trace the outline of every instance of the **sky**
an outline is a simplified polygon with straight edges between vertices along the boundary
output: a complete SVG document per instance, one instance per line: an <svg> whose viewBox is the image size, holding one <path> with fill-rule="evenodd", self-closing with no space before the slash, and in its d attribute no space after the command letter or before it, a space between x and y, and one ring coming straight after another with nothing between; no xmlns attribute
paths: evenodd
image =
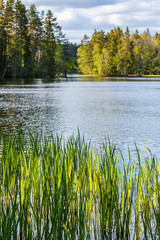
<svg viewBox="0 0 160 240"><path fill-rule="evenodd" d="M160 32L160 0L151 1L153 0L22 0L26 7L28 7L34 3L39 11L45 10L46 11L50 9L57 18L58 23L62 28L63 31L70 42L79 44L83 38L84 34L87 34L90 38L93 33L95 29L98 30L102 30L106 32L110 31L111 29L119 26L120 27L125 30L127 25L132 33L138 28L139 33L143 33L148 27L151 34L155 34L156 32Z"/></svg>

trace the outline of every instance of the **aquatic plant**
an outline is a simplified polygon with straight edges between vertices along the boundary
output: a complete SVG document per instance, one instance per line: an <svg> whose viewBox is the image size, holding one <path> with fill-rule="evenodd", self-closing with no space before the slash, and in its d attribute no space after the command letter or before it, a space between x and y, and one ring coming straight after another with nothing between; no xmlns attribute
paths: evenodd
<svg viewBox="0 0 160 240"><path fill-rule="evenodd" d="M69 140L65 142L60 137L52 138L46 138L42 135L31 135L26 139L25 134L19 133L18 136L14 136L2 134L1 139L0 166L0 239L84 239L139 239L146 238L156 239L160 237L160 167L157 158L146 149L146 157L141 159L140 152L136 146L137 156L133 158L128 150L128 158L124 159L123 155L108 140L99 150L92 147L78 134L76 138L72 136Z"/></svg>

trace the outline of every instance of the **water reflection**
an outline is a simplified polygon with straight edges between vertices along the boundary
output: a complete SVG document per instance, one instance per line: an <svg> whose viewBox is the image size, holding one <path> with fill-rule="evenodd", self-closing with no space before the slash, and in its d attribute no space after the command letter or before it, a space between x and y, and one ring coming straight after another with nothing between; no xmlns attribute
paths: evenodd
<svg viewBox="0 0 160 240"><path fill-rule="evenodd" d="M142 149L144 149L143 139L149 148L155 153L160 154L159 144L160 128L160 88L159 84L160 78L148 79L137 78L123 79L104 78L98 77L96 81L92 81L93 77L72 76L68 78L52 80L35 79L7 80L0 83L0 130L8 130L13 132L17 132L19 128L25 129L27 126L30 130L39 131L43 130L47 136L59 134L66 138L73 134L77 134L78 127L88 141L91 140L93 144L100 144L104 141L105 137L110 137L111 141L115 143L125 150L129 147L134 149L134 142Z"/></svg>

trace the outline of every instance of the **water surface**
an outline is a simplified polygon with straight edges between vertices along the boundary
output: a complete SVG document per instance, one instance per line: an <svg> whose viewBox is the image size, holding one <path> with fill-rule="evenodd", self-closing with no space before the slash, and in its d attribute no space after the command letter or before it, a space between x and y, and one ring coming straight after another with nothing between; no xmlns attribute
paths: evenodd
<svg viewBox="0 0 160 240"><path fill-rule="evenodd" d="M109 137L112 142L123 149L127 150L128 146L133 149L136 142L138 147L144 150L144 140L153 153L160 154L160 78L113 78L91 77L71 76L66 79L48 80L37 79L35 80L6 80L0 83L0 130L4 131L8 130L16 133L20 128L24 130L27 126L30 130L37 131L43 131L47 136L59 134L66 138L73 134L77 134L78 128L87 141L91 140L94 145L104 142L105 137Z"/></svg>

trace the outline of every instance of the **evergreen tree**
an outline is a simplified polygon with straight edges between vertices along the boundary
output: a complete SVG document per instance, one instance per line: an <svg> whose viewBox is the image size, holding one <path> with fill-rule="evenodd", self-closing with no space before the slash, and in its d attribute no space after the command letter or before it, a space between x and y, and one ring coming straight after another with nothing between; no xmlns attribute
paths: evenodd
<svg viewBox="0 0 160 240"><path fill-rule="evenodd" d="M65 51L65 45L63 42L62 46L64 46L63 50L65 57L66 55L65 60L66 58L65 64L66 72L70 74L77 73L78 68L77 63L77 52L78 46L77 44L73 44L67 41L66 42L66 46L67 44L66 49L68 51ZM61 60L62 62L64 57L62 55Z"/></svg>
<svg viewBox="0 0 160 240"><path fill-rule="evenodd" d="M69 45L63 33L61 28L58 24L56 19L53 15L51 11L49 10L46 15L42 11L41 16L34 5L31 5L27 13L25 6L21 2L20 0L7 0L5 7L3 0L0 0L0 77L21 77L34 76L40 77L44 76L53 77L58 72L65 74L73 68L70 66L75 64L75 58L69 55Z"/></svg>
<svg viewBox="0 0 160 240"><path fill-rule="evenodd" d="M15 8L15 4L14 0L7 0L5 8L4 16L5 22L4 21L5 30L7 34L6 39L6 65L3 74L4 77L7 71L7 75L13 76L13 72L14 60L15 47L14 43L15 43L13 39L13 34L15 30L15 11L14 6Z"/></svg>
<svg viewBox="0 0 160 240"><path fill-rule="evenodd" d="M15 31L13 36L15 48L14 61L14 77L18 76L20 77L24 76L28 74L27 66L27 62L29 54L29 48L28 29L27 25L28 23L26 13L26 9L24 5L22 4L20 0L17 0L15 6ZM25 74L22 73L25 71Z"/></svg>
<svg viewBox="0 0 160 240"><path fill-rule="evenodd" d="M123 32L119 27L113 29L105 35L104 31L97 31L95 30L90 40L86 34L84 37L79 48L69 43L62 31L61 27L58 25L57 20L53 15L53 13L49 10L45 16L44 11L40 14L37 10L34 4L30 6L28 12L20 0L7 0L6 4L4 4L3 0L0 0L0 77L25 77L29 76L36 77L52 77L63 74L65 75L69 72L75 72L77 61L80 72L87 74L105 74L112 75L121 74L125 75L130 74L158 74L160 71L160 34L156 33L155 37L152 37L148 28L143 34L139 34L137 29L134 34L130 35L128 26L124 35ZM70 52L77 51L77 56Z"/></svg>
<svg viewBox="0 0 160 240"><path fill-rule="evenodd" d="M105 65L103 50L106 44L106 40L104 34L104 32L102 31L97 32L96 29L93 35L92 34L92 38L90 42L90 43L92 46L92 53L93 69L93 73L100 74L104 74L105 70L104 71Z"/></svg>
<svg viewBox="0 0 160 240"><path fill-rule="evenodd" d="M44 35L42 51L41 65L42 73L45 77L46 76L54 77L56 73L55 58L55 51L56 47L55 36L54 28L56 23L56 18L54 17L53 16L52 12L49 10L46 15L44 23Z"/></svg>
<svg viewBox="0 0 160 240"><path fill-rule="evenodd" d="M92 46L87 35L84 35L84 37L82 41L81 40L81 45L78 49L77 52L78 60L78 64L80 71L81 72L85 74L92 74L93 72L93 67L92 50Z"/></svg>
<svg viewBox="0 0 160 240"><path fill-rule="evenodd" d="M30 69L29 75L34 76L38 76L39 70L39 66L41 55L41 48L43 37L43 31L42 26L43 22L43 11L40 17L40 15L36 8L34 4L32 4L29 9L28 12L28 26L29 44L30 56L29 60L29 64L31 67L31 71Z"/></svg>
<svg viewBox="0 0 160 240"><path fill-rule="evenodd" d="M106 60L107 64L107 71L109 75L116 75L117 73L117 64L118 66L117 54L121 46L121 39L123 35L123 31L118 27L119 28L109 31L111 32L107 34L107 56Z"/></svg>
<svg viewBox="0 0 160 240"><path fill-rule="evenodd" d="M114 33L114 32L113 28L110 32L110 33L107 34L107 46L108 44L107 50L108 56L107 60L107 64L108 74L114 75L116 72L117 67L116 66L116 41Z"/></svg>
<svg viewBox="0 0 160 240"><path fill-rule="evenodd" d="M81 72L87 74L101 74L114 75L119 74L123 75L134 74L138 75L147 74L159 74L160 70L160 38L158 32L153 38L150 34L149 30L148 30L141 34L139 34L137 29L131 36L127 26L125 34L119 27L114 29L107 33L106 37L101 37L103 36L102 31L98 32L95 30L90 41L86 35L82 41L82 43L77 52L78 60L78 65Z"/></svg>
<svg viewBox="0 0 160 240"><path fill-rule="evenodd" d="M157 61L158 59L157 66L156 65L157 68L157 72L156 70L157 74L160 74L160 34L156 33L155 36L155 43L157 47Z"/></svg>
<svg viewBox="0 0 160 240"><path fill-rule="evenodd" d="M131 39L130 41L130 36L129 29L127 26L126 31L124 37L123 35L121 46L118 52L118 70L120 73L125 75L133 73L133 45Z"/></svg>
<svg viewBox="0 0 160 240"><path fill-rule="evenodd" d="M55 59L56 71L58 76L62 74L65 74L63 75L67 76L68 68L67 64L68 64L69 57L69 53L68 46L69 45L68 41L63 33L61 28L56 21L56 18L55 20L54 28L55 34Z"/></svg>
<svg viewBox="0 0 160 240"><path fill-rule="evenodd" d="M0 25L3 25L4 23L4 8L5 10L4 5L4 1L2 0L0 0Z"/></svg>
<svg viewBox="0 0 160 240"><path fill-rule="evenodd" d="M155 39L147 34L146 33L145 38L143 34L143 38L141 40L141 49L142 61L141 59L142 65L142 70L143 74L155 74L153 73L157 72L158 60L158 48L157 48L155 43Z"/></svg>
<svg viewBox="0 0 160 240"><path fill-rule="evenodd" d="M7 37L5 29L4 20L4 4L3 0L0 0L0 78L3 78L4 77L5 71L4 71L6 67L6 50L7 46L6 39Z"/></svg>

